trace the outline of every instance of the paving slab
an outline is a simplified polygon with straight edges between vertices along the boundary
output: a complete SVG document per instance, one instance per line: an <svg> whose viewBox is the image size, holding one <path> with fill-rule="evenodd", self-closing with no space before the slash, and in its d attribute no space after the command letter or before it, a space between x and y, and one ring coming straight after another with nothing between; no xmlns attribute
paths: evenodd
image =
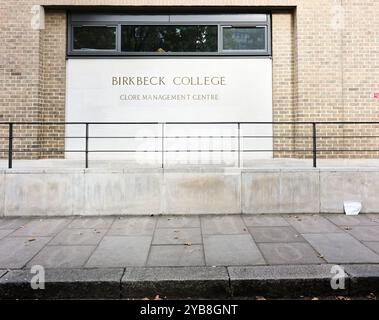
<svg viewBox="0 0 379 320"><path fill-rule="evenodd" d="M29 262L27 266L30 267L34 265L40 265L46 268L78 268L83 267L85 263L95 248L95 246L46 246Z"/></svg>
<svg viewBox="0 0 379 320"><path fill-rule="evenodd" d="M377 226L352 226L347 232L357 239L361 241L379 241L379 225Z"/></svg>
<svg viewBox="0 0 379 320"><path fill-rule="evenodd" d="M87 218L83 217L79 217L75 219L68 225L68 228L73 228L86 229L84 228L93 229L108 229L112 224L115 218L111 217L106 217L102 218L94 217Z"/></svg>
<svg viewBox="0 0 379 320"><path fill-rule="evenodd" d="M377 223L379 223L379 214L366 214L367 217L371 220Z"/></svg>
<svg viewBox="0 0 379 320"><path fill-rule="evenodd" d="M152 245L166 244L201 244L202 242L201 236L201 232L200 228L164 228L162 229L156 229L153 240Z"/></svg>
<svg viewBox="0 0 379 320"><path fill-rule="evenodd" d="M379 293L379 265L363 264L361 265L344 265L345 272L350 276L350 294L354 295L361 294L368 294L372 292Z"/></svg>
<svg viewBox="0 0 379 320"><path fill-rule="evenodd" d="M330 215L326 215L325 217L329 220L335 224L339 226L363 226L368 225L366 226L374 225L379 226L378 223L375 222L365 215L352 216L348 216L341 214L332 214Z"/></svg>
<svg viewBox="0 0 379 320"><path fill-rule="evenodd" d="M156 224L156 217L123 217L121 218L116 218L109 230L108 235L126 236L132 235L136 235L140 236L145 235L152 235Z"/></svg>
<svg viewBox="0 0 379 320"><path fill-rule="evenodd" d="M71 222L72 218L48 218L44 219L34 219L23 226L25 227L20 228L13 233L12 236L52 236L56 234L60 231Z"/></svg>
<svg viewBox="0 0 379 320"><path fill-rule="evenodd" d="M15 230L12 229L0 229L0 240L10 234Z"/></svg>
<svg viewBox="0 0 379 320"><path fill-rule="evenodd" d="M10 271L0 279L0 296L4 299L90 299L116 299L120 297L120 281L124 271L124 268L112 268L108 269L45 269L45 290L33 290L30 284L31 278L36 274L31 274L29 270L20 270Z"/></svg>
<svg viewBox="0 0 379 320"><path fill-rule="evenodd" d="M105 229L78 229L65 229L56 236L53 239L48 245L97 245L101 240L105 234L107 230Z"/></svg>
<svg viewBox="0 0 379 320"><path fill-rule="evenodd" d="M267 297L296 298L307 295L326 295L347 294L347 289L349 286L349 278L345 276L345 290L332 290L330 282L331 278L334 274L331 273L331 265L293 265L271 266L252 266L228 267L230 278L231 288L233 297L253 297L259 295Z"/></svg>
<svg viewBox="0 0 379 320"><path fill-rule="evenodd" d="M257 246L250 235L246 234L247 235L205 235L203 236L206 265L211 266L247 265L261 265L265 264L265 261Z"/></svg>
<svg viewBox="0 0 379 320"><path fill-rule="evenodd" d="M151 242L151 236L105 236L88 261L85 267L114 267L137 266L142 266L146 263Z"/></svg>
<svg viewBox="0 0 379 320"><path fill-rule="evenodd" d="M329 233L344 232L331 222L325 218L321 216L317 215L298 215L296 216L291 216L285 219L300 233Z"/></svg>
<svg viewBox="0 0 379 320"><path fill-rule="evenodd" d="M345 233L323 233L321 234L303 234L304 238L320 253L327 262L332 263L379 263L379 255L376 254L350 235Z"/></svg>
<svg viewBox="0 0 379 320"><path fill-rule="evenodd" d="M324 262L310 245L306 243L263 243L257 244L268 264L311 264L322 263Z"/></svg>
<svg viewBox="0 0 379 320"><path fill-rule="evenodd" d="M33 238L21 237L7 237L0 240L0 268L21 268L37 253L45 246L47 242L52 239L49 237L37 237Z"/></svg>
<svg viewBox="0 0 379 320"><path fill-rule="evenodd" d="M200 218L197 216L188 217L180 216L163 216L158 218L157 227L158 228L189 228L193 227L198 228L200 227Z"/></svg>
<svg viewBox="0 0 379 320"><path fill-rule="evenodd" d="M153 245L150 250L150 253L147 264L149 266L203 266L205 265L203 249L201 245L193 245L189 246L185 245L161 245L157 246Z"/></svg>
<svg viewBox="0 0 379 320"><path fill-rule="evenodd" d="M254 239L257 243L268 242L305 242L304 238L294 229L291 227L249 227L248 229L250 233Z"/></svg>
<svg viewBox="0 0 379 320"><path fill-rule="evenodd" d="M3 216L0 220L0 229L12 229L14 230L19 228L24 225L30 221L30 219L24 218L3 218Z"/></svg>
<svg viewBox="0 0 379 320"><path fill-rule="evenodd" d="M141 297L153 297L157 295L162 297L185 298L189 298L193 297L200 298L225 298L230 296L229 277L226 268L221 267L146 267L144 268L127 268L121 282L122 298Z"/></svg>
<svg viewBox="0 0 379 320"><path fill-rule="evenodd" d="M285 226L289 226L289 224L284 218L279 216L261 215L242 215L242 217L245 223L248 227L266 227Z"/></svg>
<svg viewBox="0 0 379 320"><path fill-rule="evenodd" d="M201 217L202 232L204 235L229 234L244 234L248 233L246 226L244 222L240 216L209 216L205 217Z"/></svg>

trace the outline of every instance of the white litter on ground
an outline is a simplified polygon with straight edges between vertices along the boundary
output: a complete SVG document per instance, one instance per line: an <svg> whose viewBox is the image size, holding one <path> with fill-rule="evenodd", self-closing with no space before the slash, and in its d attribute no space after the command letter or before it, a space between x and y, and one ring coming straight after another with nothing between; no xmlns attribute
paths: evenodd
<svg viewBox="0 0 379 320"><path fill-rule="evenodd" d="M361 202L355 201L344 201L344 210L346 215L358 215L360 212L362 208L362 206Z"/></svg>

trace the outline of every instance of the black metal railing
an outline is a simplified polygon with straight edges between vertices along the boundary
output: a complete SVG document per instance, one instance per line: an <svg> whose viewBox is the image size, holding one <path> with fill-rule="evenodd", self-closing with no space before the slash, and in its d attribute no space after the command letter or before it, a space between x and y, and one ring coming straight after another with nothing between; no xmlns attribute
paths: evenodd
<svg viewBox="0 0 379 320"><path fill-rule="evenodd" d="M1 151L8 154L8 168L13 168L13 163L14 155L20 152L27 153L36 152L32 150L22 150L15 148L14 141L17 139L75 139L84 139L84 149L73 150L50 148L37 151L43 153L84 153L85 157L85 168L89 168L89 157L90 153L96 153L143 152L157 152L161 153L161 165L164 169L165 161L165 154L176 152L224 152L237 153L237 157L238 167L241 167L242 154L247 153L258 152L293 153L305 153L311 155L313 167L317 168L317 156L321 153L347 153L370 152L379 153L379 148L363 148L358 149L344 148L341 149L339 145L326 148L321 148L317 145L319 140L336 139L375 139L379 138L379 122L0 122L0 126L8 126L8 135L0 137L1 138L8 141L8 149L1 148ZM140 125L160 126L160 135L146 136L100 136L90 136L90 127L96 125L125 125L129 126ZM142 139L161 139L160 149L150 150L128 149L116 150L108 149L90 149L90 139ZM235 139L237 148L227 149L186 149L188 150L166 148L166 141L169 139L192 139L195 138L228 138ZM219 135L181 135L165 136L166 128L173 125L188 126L205 125L209 126L224 125L233 125L237 131L237 134ZM25 135L15 135L15 127L32 126L66 127L70 125L75 125L84 126L85 130L85 136L67 136L39 135L35 136ZM294 148L286 149L278 149L273 147L272 149L245 149L242 144L242 139L253 139L292 139L293 141L301 139L303 143L308 140L307 147L298 149ZM247 135L241 134L242 128L248 125L269 125L273 127L279 126L302 126L299 130L305 133L309 127L310 134L295 134ZM371 134L336 135L331 133L318 134L319 127L334 126L342 127L348 125L355 127L362 125L371 126L369 130Z"/></svg>

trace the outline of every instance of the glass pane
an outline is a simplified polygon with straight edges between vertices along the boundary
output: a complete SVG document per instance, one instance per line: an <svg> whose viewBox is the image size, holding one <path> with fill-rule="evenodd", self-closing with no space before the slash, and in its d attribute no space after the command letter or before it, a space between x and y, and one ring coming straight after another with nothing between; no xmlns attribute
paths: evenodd
<svg viewBox="0 0 379 320"><path fill-rule="evenodd" d="M228 28L223 28L223 50L265 50L266 46L265 27L232 27Z"/></svg>
<svg viewBox="0 0 379 320"><path fill-rule="evenodd" d="M218 52L217 26L209 25L129 25L122 26L121 41L121 45L122 51L131 52L155 52L159 53L170 52Z"/></svg>
<svg viewBox="0 0 379 320"><path fill-rule="evenodd" d="M82 26L76 27L76 25L73 29L73 49L92 50L116 50L116 27L98 26Z"/></svg>

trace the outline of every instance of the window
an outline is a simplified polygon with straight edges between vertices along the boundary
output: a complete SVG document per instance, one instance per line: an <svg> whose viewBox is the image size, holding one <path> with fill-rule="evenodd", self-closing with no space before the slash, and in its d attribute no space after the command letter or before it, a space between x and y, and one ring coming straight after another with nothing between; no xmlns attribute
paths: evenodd
<svg viewBox="0 0 379 320"><path fill-rule="evenodd" d="M267 42L266 37L266 27L256 26L258 27L223 27L223 50L266 50L266 46Z"/></svg>
<svg viewBox="0 0 379 320"><path fill-rule="evenodd" d="M156 52L160 53L171 52L184 52L188 53L203 52L218 52L218 43L217 26L213 25L139 25L127 26L123 25L121 29L121 51L130 52Z"/></svg>
<svg viewBox="0 0 379 320"><path fill-rule="evenodd" d="M198 55L222 56L227 55L258 55L269 56L271 52L271 45L270 16L266 14L247 14L195 15L142 15L82 14L71 14L69 18L68 49L68 55L72 56L91 55L145 56Z"/></svg>
<svg viewBox="0 0 379 320"><path fill-rule="evenodd" d="M73 26L73 50L116 50L116 26Z"/></svg>

